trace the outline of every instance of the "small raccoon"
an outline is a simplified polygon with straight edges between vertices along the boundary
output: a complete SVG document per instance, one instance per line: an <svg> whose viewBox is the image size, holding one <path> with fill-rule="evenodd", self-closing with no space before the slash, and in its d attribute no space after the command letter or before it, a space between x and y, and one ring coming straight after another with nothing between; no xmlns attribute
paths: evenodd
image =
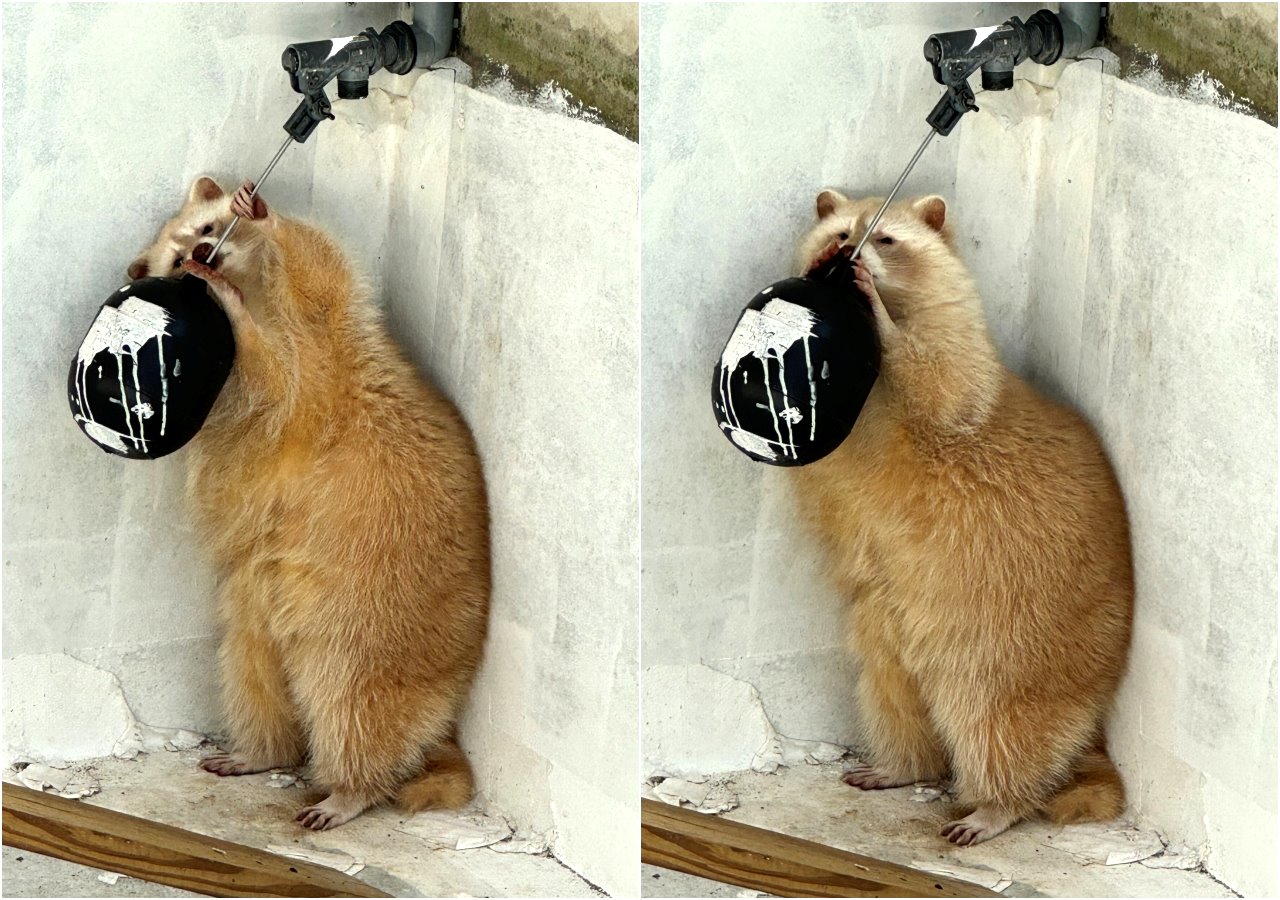
<svg viewBox="0 0 1280 900"><path fill-rule="evenodd" d="M179 213L129 268L129 278L192 273L203 279L232 322L237 348L234 369L206 423L188 449L188 489L200 530L220 573L221 669L232 752L204 758L200 766L219 775L241 775L309 761L315 776L331 793L295 818L316 831L339 825L390 798L408 810L466 805L474 794L472 772L457 742L455 725L482 655L490 590L488 511L480 462L468 427L451 403L422 379L386 333L366 291L333 241L313 227L276 214L245 185L232 198L210 178L199 178ZM245 217L209 267L203 262L235 212Z"/></svg>
<svg viewBox="0 0 1280 900"><path fill-rule="evenodd" d="M945 201L931 197L891 205L855 262L858 285L869 298L883 348L882 372L851 434L836 452L810 466L793 469L799 499L821 541L836 581L852 600L851 639L862 665L858 693L872 761L845 775L846 783L868 790L954 776L960 799L973 811L941 831L953 844L977 844L1038 812L1059 823L1109 820L1124 811L1123 783L1105 748L1104 721L1127 660L1134 590L1128 523L1120 487L1096 434L1079 414L1040 395L1002 365L988 335L976 286L952 246ZM853 200L826 190L817 199L818 222L800 245L796 264L801 275L836 252L850 252L883 200Z"/></svg>

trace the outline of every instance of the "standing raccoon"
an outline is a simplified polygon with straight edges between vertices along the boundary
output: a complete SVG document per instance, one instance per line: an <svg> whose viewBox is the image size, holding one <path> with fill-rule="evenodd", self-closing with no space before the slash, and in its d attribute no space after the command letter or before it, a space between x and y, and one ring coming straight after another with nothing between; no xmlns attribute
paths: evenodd
<svg viewBox="0 0 1280 900"><path fill-rule="evenodd" d="M1124 811L1123 783L1105 748L1104 721L1124 667L1130 638L1133 580L1128 522L1118 482L1094 431L1076 412L1044 398L1001 364L989 338L975 285L953 248L943 200L933 197L891 206L855 262L858 285L869 299L883 349L882 372L851 434L835 453L794 473L800 501L820 538L837 582L852 599L852 641L862 664L858 693L872 761L846 774L845 782L863 789L887 788L953 775L960 799L973 812L944 826L942 834L955 844L977 844L1038 812L1059 823L1109 820ZM853 201L827 190L816 200L819 221L799 247L798 266L802 274L837 252L850 252L883 200Z"/></svg>
<svg viewBox="0 0 1280 900"><path fill-rule="evenodd" d="M196 180L182 209L129 270L130 278L191 273L203 279L232 322L236 343L234 371L188 455L188 488L200 529L222 577L218 610L226 632L220 650L225 710L234 751L205 758L200 766L219 775L248 774L309 761L315 776L331 793L295 817L307 828L322 830L342 824L374 805L393 798L408 811L465 806L473 794L472 772L457 743L455 725L483 651L490 586L488 517L481 467L468 427L448 400L420 378L386 333L365 290L332 240L306 224L277 215L245 184L233 199L208 177ZM209 266L203 262L235 212L245 219Z"/></svg>

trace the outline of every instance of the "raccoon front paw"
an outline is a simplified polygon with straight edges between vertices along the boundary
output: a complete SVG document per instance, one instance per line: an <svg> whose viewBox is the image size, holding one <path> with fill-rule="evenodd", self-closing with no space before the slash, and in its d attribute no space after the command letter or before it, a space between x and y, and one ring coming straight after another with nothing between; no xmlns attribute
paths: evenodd
<svg viewBox="0 0 1280 900"><path fill-rule="evenodd" d="M210 293L233 322L247 317L242 292L220 272L197 260L190 259L183 262L181 269L207 282Z"/></svg>
<svg viewBox="0 0 1280 900"><path fill-rule="evenodd" d="M220 776L234 776L252 774L263 772L275 767L271 764L259 764L241 755L232 753L219 753L202 759L199 763L199 767L204 770Z"/></svg>
<svg viewBox="0 0 1280 900"><path fill-rule="evenodd" d="M328 830L350 821L368 808L369 804L350 796L334 793L320 802L299 811L294 820L308 829L317 831Z"/></svg>
<svg viewBox="0 0 1280 900"><path fill-rule="evenodd" d="M854 264L855 272L855 284L867 298L882 344L890 342L897 334L898 328L889 314L878 292L872 275L860 257Z"/></svg>
<svg viewBox="0 0 1280 900"><path fill-rule="evenodd" d="M233 196L231 207L232 212L242 218L252 220L258 220L266 218L269 214L269 210L264 200L259 196L252 196L255 185L249 181L245 181Z"/></svg>
<svg viewBox="0 0 1280 900"><path fill-rule="evenodd" d="M897 775L868 764L862 763L843 773L841 780L846 784L865 790L878 790L899 787L914 784L916 779Z"/></svg>
<svg viewBox="0 0 1280 900"><path fill-rule="evenodd" d="M980 807L972 813L964 818L947 823L939 833L950 842L962 846L972 846L990 839L1002 833L1018 821L1017 817L991 807Z"/></svg>

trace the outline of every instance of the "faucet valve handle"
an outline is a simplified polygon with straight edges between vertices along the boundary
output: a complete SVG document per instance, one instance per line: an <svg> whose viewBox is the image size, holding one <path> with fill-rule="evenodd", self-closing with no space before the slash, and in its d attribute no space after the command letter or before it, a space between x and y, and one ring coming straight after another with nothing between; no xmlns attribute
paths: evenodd
<svg viewBox="0 0 1280 900"><path fill-rule="evenodd" d="M940 136L947 136L965 112L978 110L975 96L967 81L963 80L949 86L944 94L927 117L927 124Z"/></svg>

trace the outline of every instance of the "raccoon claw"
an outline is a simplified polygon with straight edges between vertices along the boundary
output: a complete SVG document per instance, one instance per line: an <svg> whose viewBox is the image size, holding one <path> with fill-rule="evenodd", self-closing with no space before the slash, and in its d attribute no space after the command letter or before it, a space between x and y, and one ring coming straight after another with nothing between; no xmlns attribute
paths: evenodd
<svg viewBox="0 0 1280 900"><path fill-rule="evenodd" d="M874 305L881 302L871 274L862 260L858 259L854 263L855 283Z"/></svg>
<svg viewBox="0 0 1280 900"><path fill-rule="evenodd" d="M843 774L841 779L845 784L865 790L876 790L899 787L915 783L913 779L906 779L898 778L873 766L865 764L860 764Z"/></svg>
<svg viewBox="0 0 1280 900"><path fill-rule="evenodd" d="M252 182L247 181L242 184L233 197L231 205L232 212L242 218L253 220L264 219L268 214L268 210L264 200L260 197L251 196L255 186Z"/></svg>
<svg viewBox="0 0 1280 900"><path fill-rule="evenodd" d="M858 259L854 262L855 272L855 285L863 293L867 300L876 323L882 342L889 339L897 332L897 328L886 308L875 285L873 277L862 260Z"/></svg>
<svg viewBox="0 0 1280 900"><path fill-rule="evenodd" d="M363 811L366 805L345 800L333 794L323 800L311 806L304 808L297 813L294 820L306 828L317 831L328 830L348 822Z"/></svg>
<svg viewBox="0 0 1280 900"><path fill-rule="evenodd" d="M333 814L322 810L319 806L303 808L295 817L295 821L306 828L317 831L328 830L336 825Z"/></svg>
<svg viewBox="0 0 1280 900"><path fill-rule="evenodd" d="M263 767L254 766L246 760L234 754L219 753L202 759L198 764L201 769L220 776L234 776L252 774L268 770L271 766Z"/></svg>
<svg viewBox="0 0 1280 900"><path fill-rule="evenodd" d="M1004 832L1017 820L1013 817L988 809L980 808L964 818L947 823L939 833L950 842L962 846L972 846L990 839Z"/></svg>

